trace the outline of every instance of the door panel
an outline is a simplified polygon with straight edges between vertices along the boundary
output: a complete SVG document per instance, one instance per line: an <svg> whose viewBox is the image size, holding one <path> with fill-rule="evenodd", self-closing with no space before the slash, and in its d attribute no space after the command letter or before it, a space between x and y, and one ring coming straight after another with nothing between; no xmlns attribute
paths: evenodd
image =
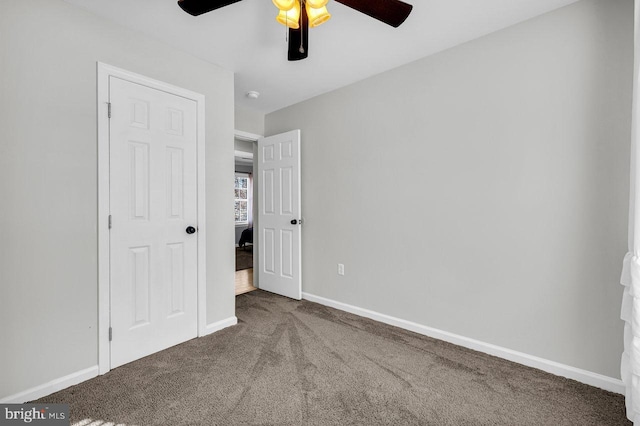
<svg viewBox="0 0 640 426"><path fill-rule="evenodd" d="M112 116L110 122L110 205L113 226L110 232L111 252L111 326L113 330L113 339L111 343L111 369L118 366L190 339L197 336L197 234L188 235L185 231L188 226L197 226L196 137L196 105L194 101L110 76L110 101L112 105Z"/></svg>
<svg viewBox="0 0 640 426"><path fill-rule="evenodd" d="M134 247L130 248L130 255L131 283L133 298L133 317L130 323L131 328L148 324L150 319L149 294L150 294L149 285L149 258L150 246Z"/></svg>
<svg viewBox="0 0 640 426"><path fill-rule="evenodd" d="M166 276L169 281L170 301L170 316L184 313L184 295L185 291L184 268L184 243L173 243L171 244L167 244L167 267Z"/></svg>
<svg viewBox="0 0 640 426"><path fill-rule="evenodd" d="M183 150L179 148L168 147L166 155L167 161L167 184L166 188L167 192L167 201L168 215L169 219L182 219L184 207L184 168Z"/></svg>
<svg viewBox="0 0 640 426"><path fill-rule="evenodd" d="M260 139L258 143L258 174L260 178L258 196L259 213L258 218L258 233L260 241L258 282L261 289L299 300L301 296L301 228L300 224L301 214L300 169L300 130Z"/></svg>

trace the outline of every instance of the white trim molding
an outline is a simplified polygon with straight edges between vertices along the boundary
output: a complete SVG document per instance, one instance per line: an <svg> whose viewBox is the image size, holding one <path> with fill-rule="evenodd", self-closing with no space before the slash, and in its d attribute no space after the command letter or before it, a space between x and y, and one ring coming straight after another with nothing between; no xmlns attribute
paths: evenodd
<svg viewBox="0 0 640 426"><path fill-rule="evenodd" d="M237 317L233 316L207 325L206 330L204 335L208 335L216 332L228 327L236 325L238 321Z"/></svg>
<svg viewBox="0 0 640 426"><path fill-rule="evenodd" d="M498 357L520 364L541 370L559 376L575 380L582 383L616 393L624 395L625 391L624 385L621 380L538 357L495 345L426 326L420 324L344 303L303 292L302 295L303 299L377 321L460 346Z"/></svg>
<svg viewBox="0 0 640 426"><path fill-rule="evenodd" d="M237 130L234 130L234 137L239 140L246 141L255 142L264 136L260 135L243 131L239 130L235 129Z"/></svg>
<svg viewBox="0 0 640 426"><path fill-rule="evenodd" d="M20 404L43 397L98 376L99 370L98 366L96 365L56 379L52 380L48 382L7 397L0 399L0 403L5 404L9 403L16 404Z"/></svg>
<svg viewBox="0 0 640 426"><path fill-rule="evenodd" d="M197 114L197 193L198 197L197 214L197 249L197 253L198 337L208 333L206 323L206 255L205 168L205 99L204 95L102 63L97 61L97 102L98 144L98 365L100 374L106 374L110 369L110 346L109 341L110 313L110 250L108 219L110 212L109 196L110 192L109 147L109 125L108 108L110 99L109 90L109 78L113 76L131 82L193 100L196 104Z"/></svg>

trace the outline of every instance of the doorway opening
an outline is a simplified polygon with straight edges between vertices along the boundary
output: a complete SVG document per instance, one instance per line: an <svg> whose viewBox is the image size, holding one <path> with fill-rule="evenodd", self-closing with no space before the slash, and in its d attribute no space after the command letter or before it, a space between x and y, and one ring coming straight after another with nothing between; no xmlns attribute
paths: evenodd
<svg viewBox="0 0 640 426"><path fill-rule="evenodd" d="M255 213L257 212L257 199L254 195L254 157L255 143L260 136L236 131L234 143L235 153L234 201L235 223L235 295L237 296L257 289L257 278L254 274L254 264L257 264L258 255L257 251L257 244L254 244L253 234Z"/></svg>

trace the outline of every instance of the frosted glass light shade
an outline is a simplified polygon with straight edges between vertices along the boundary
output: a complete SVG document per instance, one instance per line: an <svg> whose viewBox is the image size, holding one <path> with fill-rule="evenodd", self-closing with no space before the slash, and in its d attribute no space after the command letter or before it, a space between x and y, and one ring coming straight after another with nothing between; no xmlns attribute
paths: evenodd
<svg viewBox="0 0 640 426"><path fill-rule="evenodd" d="M296 0L272 0L274 4L279 10L284 11L288 11L292 9L298 1Z"/></svg>
<svg viewBox="0 0 640 426"><path fill-rule="evenodd" d="M316 27L322 24L330 19L331 17L326 8L327 7L315 8L310 7L310 3L307 1L306 8L309 20L309 27Z"/></svg>
<svg viewBox="0 0 640 426"><path fill-rule="evenodd" d="M306 0L306 4L310 7L316 9L320 9L324 7L325 7L328 2L328 0Z"/></svg>
<svg viewBox="0 0 640 426"><path fill-rule="evenodd" d="M292 29L299 29L300 10L300 6L299 1L295 0L294 5L289 11L281 10L276 18L278 22Z"/></svg>

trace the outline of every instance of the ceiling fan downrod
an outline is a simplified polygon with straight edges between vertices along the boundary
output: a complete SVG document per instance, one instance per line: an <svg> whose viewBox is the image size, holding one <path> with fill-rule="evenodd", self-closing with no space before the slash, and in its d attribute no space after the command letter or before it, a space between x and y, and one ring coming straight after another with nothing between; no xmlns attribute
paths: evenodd
<svg viewBox="0 0 640 426"><path fill-rule="evenodd" d="M299 49L298 48L299 53L304 54L305 50L303 44L303 34L301 37ZM300 26L301 34L304 30L304 26L302 22L303 16L301 12L300 19ZM300 0L301 4L301 9L306 9L306 0Z"/></svg>

